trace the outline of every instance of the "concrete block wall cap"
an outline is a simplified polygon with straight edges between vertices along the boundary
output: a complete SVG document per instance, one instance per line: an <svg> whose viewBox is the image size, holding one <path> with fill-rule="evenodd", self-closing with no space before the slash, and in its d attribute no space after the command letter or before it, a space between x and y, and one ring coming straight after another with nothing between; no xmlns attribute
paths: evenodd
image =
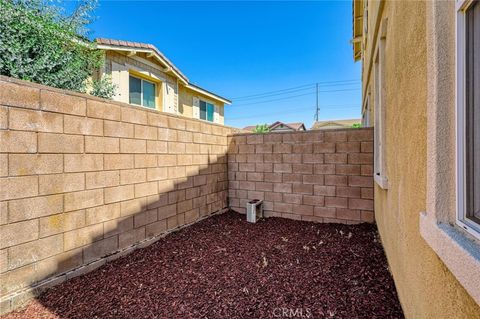
<svg viewBox="0 0 480 319"><path fill-rule="evenodd" d="M280 135L285 134L310 134L315 133L319 134L327 132L344 131L352 131L354 130L359 131L363 131L368 130L366 131L374 130L374 127L363 127L361 128L336 128L317 130L295 131L291 131L281 132L283 131L275 132L270 132L259 134L261 133L246 132L242 132L229 134L226 136L247 136L252 135L265 136L271 134L276 134ZM240 130L242 129L234 128Z"/></svg>
<svg viewBox="0 0 480 319"><path fill-rule="evenodd" d="M111 100L102 98L87 94L61 89L56 88L33 82L18 79L0 75L0 82L2 81L35 88L42 90L54 92L83 98L90 100L116 105L123 107L139 110L155 114L165 115L166 116L180 119L189 120L213 126L216 126L233 130L238 130L238 128L233 127L215 123L212 123L198 119L156 110L121 102ZM227 134L228 136L232 134Z"/></svg>

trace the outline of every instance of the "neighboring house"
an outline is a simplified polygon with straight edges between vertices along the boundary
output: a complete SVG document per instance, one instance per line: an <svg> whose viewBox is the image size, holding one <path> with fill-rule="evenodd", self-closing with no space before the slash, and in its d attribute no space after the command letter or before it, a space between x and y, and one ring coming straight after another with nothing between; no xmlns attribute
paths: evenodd
<svg viewBox="0 0 480 319"><path fill-rule="evenodd" d="M191 83L187 77L164 55L154 45L142 43L99 38L95 40L98 48L105 52L105 65L98 76L104 74L111 75L113 83L117 86L117 94L112 98L117 101L133 104L166 112L204 120L220 124L224 124L224 104L231 104L231 101Z"/></svg>
<svg viewBox="0 0 480 319"><path fill-rule="evenodd" d="M362 123L362 119L346 119L344 120L334 120L318 121L314 123L311 129L313 130L328 129L347 128L351 127L355 124L359 124Z"/></svg>
<svg viewBox="0 0 480 319"><path fill-rule="evenodd" d="M306 129L304 123L299 122L295 123L285 123L278 121L277 121L272 124L268 126L271 133L272 132L276 132L297 131L305 131ZM257 125L252 125L254 126L248 126L243 128L243 130L249 131L251 132L255 130L256 126Z"/></svg>
<svg viewBox="0 0 480 319"><path fill-rule="evenodd" d="M276 121L276 122L270 125L269 128L271 132L275 132L294 131L305 131L306 129L304 124L299 122L295 123L285 123L278 121Z"/></svg>
<svg viewBox="0 0 480 319"><path fill-rule="evenodd" d="M362 114L364 123L371 122L375 129L374 158L374 178L375 218L406 318L480 318L480 165L480 76L480 1L359 1L353 3L353 38L354 59L362 63L362 89L363 103Z"/></svg>

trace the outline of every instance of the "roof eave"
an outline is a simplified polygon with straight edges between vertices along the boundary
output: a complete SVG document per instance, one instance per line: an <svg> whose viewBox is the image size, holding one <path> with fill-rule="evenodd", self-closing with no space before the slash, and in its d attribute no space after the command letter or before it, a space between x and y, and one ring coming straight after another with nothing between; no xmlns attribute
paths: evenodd
<svg viewBox="0 0 480 319"><path fill-rule="evenodd" d="M232 101L208 91L202 88L197 86L190 83L189 83L185 86L189 89L197 92L216 100L228 105L232 105Z"/></svg>
<svg viewBox="0 0 480 319"><path fill-rule="evenodd" d="M164 64L169 66L170 71L186 85L188 85L189 81L187 77L177 70L177 68L169 61L168 61L158 54L155 50L147 48L142 48L118 46L114 45L100 44L96 44L97 49L106 50L110 50L128 52L132 51L152 54L156 58Z"/></svg>
<svg viewBox="0 0 480 319"><path fill-rule="evenodd" d="M189 79L182 73L178 69L175 65L165 58L159 54L156 50L149 48L145 48L133 47L117 45L96 43L96 48L102 50L107 50L127 52L133 52L138 53L138 52L151 54L153 56L163 64L167 66L169 70L168 71L173 73L176 77L180 79L183 85L188 88L195 91L205 95L213 99L221 102L228 105L232 105L232 101L213 93L208 91L189 82Z"/></svg>

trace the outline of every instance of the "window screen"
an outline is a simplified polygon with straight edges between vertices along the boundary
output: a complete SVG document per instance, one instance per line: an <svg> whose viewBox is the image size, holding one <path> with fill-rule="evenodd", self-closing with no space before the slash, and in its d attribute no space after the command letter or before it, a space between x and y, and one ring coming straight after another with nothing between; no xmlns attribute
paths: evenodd
<svg viewBox="0 0 480 319"><path fill-rule="evenodd" d="M155 108L155 84L152 83L147 81L142 81L143 83L143 103L142 105L146 107Z"/></svg>
<svg viewBox="0 0 480 319"><path fill-rule="evenodd" d="M200 101L200 119L207 120L207 108L206 104L208 104L204 101Z"/></svg>
<svg viewBox="0 0 480 319"><path fill-rule="evenodd" d="M214 120L214 105L210 103L207 103L207 120L213 122Z"/></svg>
<svg viewBox="0 0 480 319"><path fill-rule="evenodd" d="M134 104L140 105L151 108L155 108L156 88L156 84L133 76L129 76L129 103Z"/></svg>
<svg viewBox="0 0 480 319"><path fill-rule="evenodd" d="M480 50L480 6L478 2L475 2L466 12L466 35L465 42L466 46L465 67L465 90L466 100L465 127L466 147L465 151L466 159L465 167L466 189L466 217L477 222L480 222L480 84L480 60L479 56Z"/></svg>
<svg viewBox="0 0 480 319"><path fill-rule="evenodd" d="M130 76L129 81L129 103L134 104L141 105L141 79Z"/></svg>

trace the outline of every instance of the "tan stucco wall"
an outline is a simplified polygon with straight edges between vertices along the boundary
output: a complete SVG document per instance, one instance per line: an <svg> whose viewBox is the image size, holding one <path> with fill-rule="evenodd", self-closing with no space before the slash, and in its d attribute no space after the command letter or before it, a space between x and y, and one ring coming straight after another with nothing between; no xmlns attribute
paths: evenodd
<svg viewBox="0 0 480 319"><path fill-rule="evenodd" d="M215 101L208 97L204 95L189 89L181 85L179 87L179 114L188 117L193 117L193 97L196 97L200 99L211 103L218 107L219 115L217 124L224 124L224 104Z"/></svg>
<svg viewBox="0 0 480 319"><path fill-rule="evenodd" d="M187 117L193 117L193 96L192 92L183 86L179 86L179 113Z"/></svg>
<svg viewBox="0 0 480 319"><path fill-rule="evenodd" d="M375 47L378 25L377 13L380 12L382 18L388 18L385 55L386 61L386 153L388 190L383 190L375 184L375 217L406 318L480 318L480 308L469 295L421 236L419 229L419 213L426 210L427 118L427 77L426 2L402 1L389 1L384 4L383 11L377 2L369 1L369 19L367 47L363 69L364 93L373 82L373 76L370 75L371 49ZM371 98L370 102L373 107L375 103ZM450 25L453 21L444 21Z"/></svg>
<svg viewBox="0 0 480 319"><path fill-rule="evenodd" d="M112 77L112 81L117 87L117 95L112 99L120 102L129 103L129 74L131 73L138 77L143 78L155 83L157 89L156 110L174 113L178 107L178 101L177 80L172 76L161 71L160 67L155 65L153 61L146 57L144 53L139 53L134 57L130 57L125 54L108 50L105 54L105 61L104 72ZM168 103L170 108L165 107ZM169 104L168 100L173 101ZM166 87L168 84L168 91Z"/></svg>
<svg viewBox="0 0 480 319"><path fill-rule="evenodd" d="M155 65L155 61L151 58L149 58L143 53L136 54L135 57L130 57L123 53L107 51L105 55L105 66L103 71L107 74L112 76L112 80L117 86L117 94L113 99L120 102L128 103L129 90L128 85L128 77L130 73L156 83L157 87L156 109L162 111L181 115L192 118L193 114L192 108L194 96L213 104L218 108L219 113L217 124L224 124L224 104L214 100L200 93L190 89L177 82L176 78L162 71L160 67ZM115 73L114 63L121 68L120 72Z"/></svg>

